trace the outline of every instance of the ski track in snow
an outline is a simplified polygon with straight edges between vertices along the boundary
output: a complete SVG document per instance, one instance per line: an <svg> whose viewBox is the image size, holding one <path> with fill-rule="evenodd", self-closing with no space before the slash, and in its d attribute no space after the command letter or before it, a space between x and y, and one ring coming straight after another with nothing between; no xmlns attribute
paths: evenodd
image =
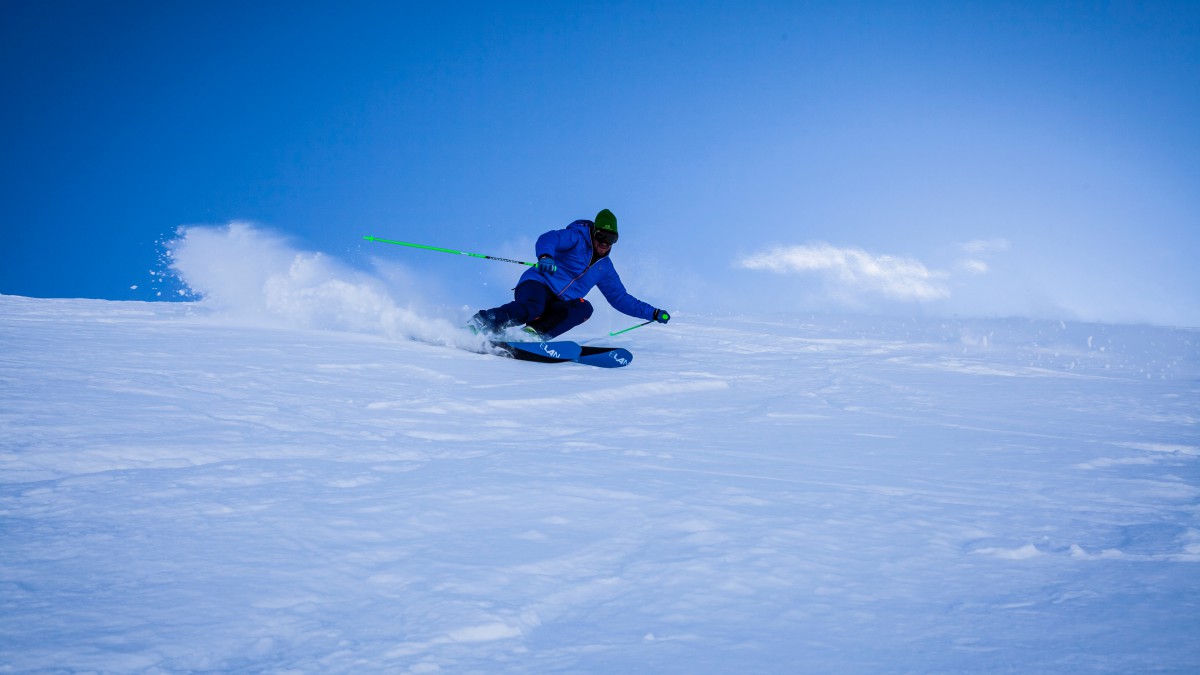
<svg viewBox="0 0 1200 675"><path fill-rule="evenodd" d="M1200 347L1198 330L1020 321L907 321L861 318L686 318L613 339L636 353L632 366L616 370L524 363L437 345L354 333L246 326L210 316L203 305L0 298L0 672L300 671L305 672L839 672L1200 672Z"/></svg>

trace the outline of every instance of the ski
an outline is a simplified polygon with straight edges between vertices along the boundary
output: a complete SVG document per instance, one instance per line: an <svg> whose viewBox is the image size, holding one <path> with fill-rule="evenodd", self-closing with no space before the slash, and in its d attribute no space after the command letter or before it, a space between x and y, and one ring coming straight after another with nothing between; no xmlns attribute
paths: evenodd
<svg viewBox="0 0 1200 675"><path fill-rule="evenodd" d="M491 344L499 349L505 354L519 360L544 363L560 363L573 361L581 364L606 368L616 368L628 365L632 360L632 353L623 348L611 347L583 346L571 341L491 341Z"/></svg>
<svg viewBox="0 0 1200 675"><path fill-rule="evenodd" d="M581 348L577 343L569 341L491 341L491 344L515 359L529 361L547 363L556 363L572 361L580 356Z"/></svg>
<svg viewBox="0 0 1200 675"><path fill-rule="evenodd" d="M609 347L597 347L583 346L581 350L581 355L574 360L579 363L598 367L611 368L625 367L632 361L633 356L629 351L623 348Z"/></svg>

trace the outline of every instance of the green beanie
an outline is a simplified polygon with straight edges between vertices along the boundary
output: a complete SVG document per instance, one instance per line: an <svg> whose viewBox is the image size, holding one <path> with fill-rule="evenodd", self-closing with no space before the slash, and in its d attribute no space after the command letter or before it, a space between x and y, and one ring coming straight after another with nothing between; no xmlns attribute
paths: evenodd
<svg viewBox="0 0 1200 675"><path fill-rule="evenodd" d="M603 209L595 216L594 223L596 228L614 233L618 233L617 220L614 214L607 209Z"/></svg>

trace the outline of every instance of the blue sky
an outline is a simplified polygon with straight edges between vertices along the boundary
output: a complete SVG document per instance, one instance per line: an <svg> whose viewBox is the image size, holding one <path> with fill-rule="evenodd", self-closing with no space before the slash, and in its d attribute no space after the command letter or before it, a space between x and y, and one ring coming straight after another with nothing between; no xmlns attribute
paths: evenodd
<svg viewBox="0 0 1200 675"><path fill-rule="evenodd" d="M520 270L480 261L364 243L365 234L501 255L529 255L535 235L610 207L623 230L614 258L631 292L658 306L686 311L804 311L819 309L905 313L1026 315L1200 325L1200 32L1200 3L797 2L385 3L5 3L0 13L3 246L0 294L154 300L163 242L181 226L249 221L358 267L395 264L441 289L448 303L499 304Z"/></svg>

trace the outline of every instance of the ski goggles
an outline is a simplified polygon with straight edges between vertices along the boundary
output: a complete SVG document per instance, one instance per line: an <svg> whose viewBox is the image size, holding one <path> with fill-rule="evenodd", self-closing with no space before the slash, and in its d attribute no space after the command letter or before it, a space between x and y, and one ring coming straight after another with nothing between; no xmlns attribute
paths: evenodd
<svg viewBox="0 0 1200 675"><path fill-rule="evenodd" d="M594 229L594 238L599 242L610 246L616 243L618 239L618 233L600 229Z"/></svg>

